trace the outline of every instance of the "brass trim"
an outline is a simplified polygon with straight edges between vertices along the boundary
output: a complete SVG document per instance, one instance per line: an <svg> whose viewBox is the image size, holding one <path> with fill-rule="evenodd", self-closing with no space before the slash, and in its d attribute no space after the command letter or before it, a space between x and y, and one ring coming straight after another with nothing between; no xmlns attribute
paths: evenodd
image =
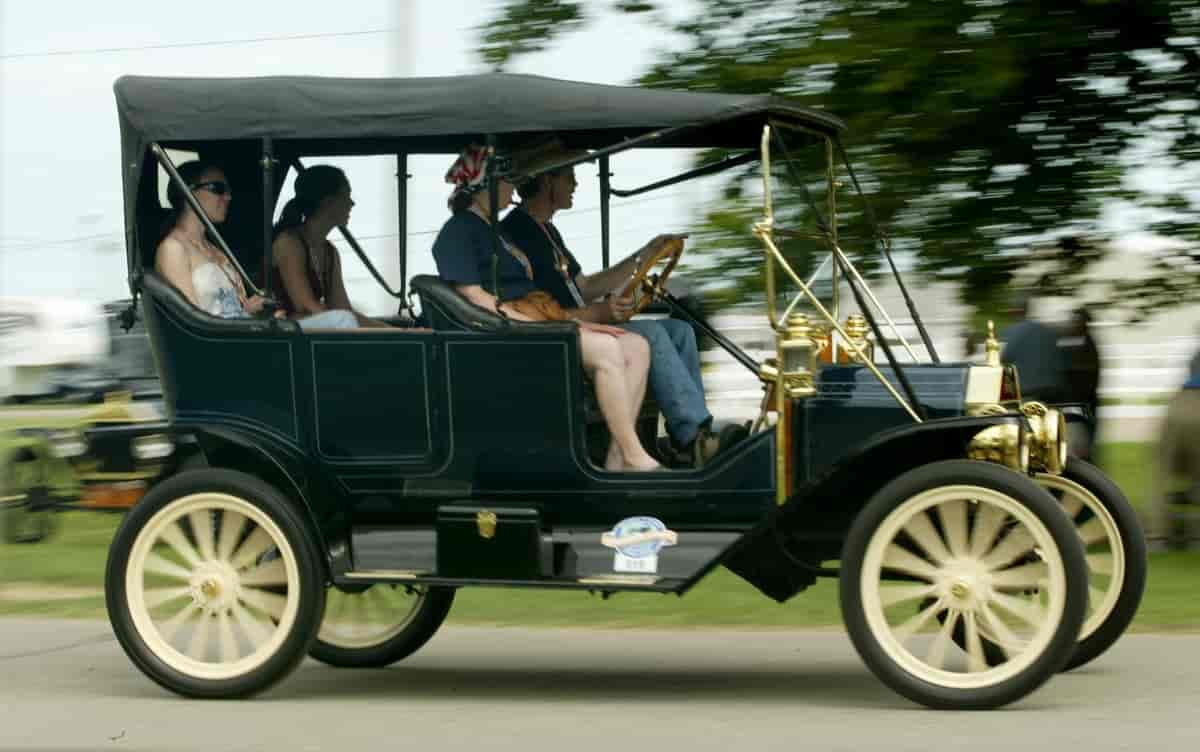
<svg viewBox="0 0 1200 752"><path fill-rule="evenodd" d="M995 336L994 322L990 318L987 322L987 336L985 342L986 358L985 365L993 367L1001 367L1000 352L1000 346Z"/></svg>
<svg viewBox="0 0 1200 752"><path fill-rule="evenodd" d="M651 586L657 583L662 577L652 575L632 574L609 574L605 575L595 575L577 578L576 582L583 584L595 584L599 585L610 584L628 585Z"/></svg>
<svg viewBox="0 0 1200 752"><path fill-rule="evenodd" d="M1065 418L1061 412L1047 407L1040 402L1032 401L1021 405L1021 411L1029 421L1031 432L1030 446L1031 464L1035 469L1056 475L1061 474L1066 464L1068 451Z"/></svg>
<svg viewBox="0 0 1200 752"><path fill-rule="evenodd" d="M350 579L415 579L422 576L428 575L429 571L415 570L359 570L361 571L347 572L343 576Z"/></svg>
<svg viewBox="0 0 1200 752"><path fill-rule="evenodd" d="M773 259L801 291L792 302L799 299L801 294L807 297L820 314L846 342L849 348L876 377L889 393L917 424L923 422L921 418L878 369L850 339L845 331L812 291L796 273L776 245L772 236L773 216L772 200L770 190L770 125L765 125L761 142L764 189L764 220L754 224L753 234L761 240L767 249L768 314L773 328L779 331L778 322L775 317ZM779 449L785 448L781 442Z"/></svg>
<svg viewBox="0 0 1200 752"><path fill-rule="evenodd" d="M1003 423L986 428L976 434L968 444L966 453L967 459L996 463L1024 473L1029 472L1030 450L1029 442L1018 423Z"/></svg>
<svg viewBox="0 0 1200 752"><path fill-rule="evenodd" d="M494 513L487 510L480 510L476 515L476 521L478 532L481 538L487 539L491 539L495 537L497 522L497 517Z"/></svg>

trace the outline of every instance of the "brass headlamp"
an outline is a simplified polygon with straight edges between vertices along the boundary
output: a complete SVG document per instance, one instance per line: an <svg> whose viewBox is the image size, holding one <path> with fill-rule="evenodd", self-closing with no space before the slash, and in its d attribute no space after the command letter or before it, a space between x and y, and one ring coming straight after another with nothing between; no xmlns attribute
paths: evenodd
<svg viewBox="0 0 1200 752"><path fill-rule="evenodd" d="M1059 475L1065 467L1068 457L1068 448L1065 418L1059 410L1051 409L1039 402L1027 402L1020 407L1029 422L1031 431L1030 444L1030 463L1033 469Z"/></svg>

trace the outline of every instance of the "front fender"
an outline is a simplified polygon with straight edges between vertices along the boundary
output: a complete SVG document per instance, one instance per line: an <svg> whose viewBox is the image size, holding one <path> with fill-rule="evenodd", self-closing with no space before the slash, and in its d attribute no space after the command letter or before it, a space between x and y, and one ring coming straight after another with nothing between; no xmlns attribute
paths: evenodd
<svg viewBox="0 0 1200 752"><path fill-rule="evenodd" d="M915 467L942 460L966 458L967 445L977 433L995 425L1020 424L1022 417L1014 413L993 416L951 417L902 426L875 434L817 477L802 485L790 498L728 550L722 563L768 596L782 602L816 581L822 562L839 558L844 539L853 521L872 496L888 482Z"/></svg>

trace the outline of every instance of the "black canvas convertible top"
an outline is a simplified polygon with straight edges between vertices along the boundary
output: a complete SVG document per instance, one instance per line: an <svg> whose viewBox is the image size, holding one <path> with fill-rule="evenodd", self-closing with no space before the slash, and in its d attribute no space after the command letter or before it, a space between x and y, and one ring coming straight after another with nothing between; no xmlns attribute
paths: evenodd
<svg viewBox="0 0 1200 752"><path fill-rule="evenodd" d="M266 139L270 138L273 158L283 165L304 156L453 153L484 136L494 135L503 149L553 134L570 146L600 149L657 133L636 143L646 146L757 148L762 125L772 121L807 128L819 136L839 132L844 126L836 117L772 95L741 95L679 91L565 81L538 76L494 73L468 76L413 78L331 78L296 76L245 78L180 78L125 76L114 83L121 137L127 239L131 276L140 266L139 242L150 242L158 221L152 212L137 212L139 191L144 193L146 207L158 206L154 183L141 179L154 162L148 151L151 144L197 152L218 162L241 187L238 212L264 200L252 192ZM250 231L257 226L232 216L226 225L230 232ZM252 236L233 238L244 248Z"/></svg>
<svg viewBox="0 0 1200 752"><path fill-rule="evenodd" d="M296 139L398 139L418 137L467 137L479 134L560 131L641 131L708 122L754 113L778 115L823 131L840 131L843 123L833 116L768 95L713 94L575 82L528 75L497 73L467 76L418 78L321 78L317 77L197 78L121 77L114 86L123 136L136 142L261 138Z"/></svg>

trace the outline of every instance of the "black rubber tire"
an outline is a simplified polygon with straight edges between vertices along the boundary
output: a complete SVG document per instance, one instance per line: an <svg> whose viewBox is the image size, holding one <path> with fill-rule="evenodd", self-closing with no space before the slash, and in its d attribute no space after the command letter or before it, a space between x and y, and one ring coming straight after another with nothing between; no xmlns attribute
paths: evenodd
<svg viewBox="0 0 1200 752"><path fill-rule="evenodd" d="M996 464L967 460L949 460L922 466L893 479L874 495L856 518L843 545L840 575L840 601L843 618L855 649L871 671L891 689L915 702L936 709L973 710L997 708L1027 696L1063 668L1071 656L1087 607L1087 567L1080 539L1053 496L1029 478ZM1059 549L1067 578L1063 615L1044 652L1019 673L997 684L978 688L960 689L936 685L906 671L880 646L867 621L860 586L864 557L872 538L886 517L908 499L922 492L945 485L972 485L991 489L1019 501L1044 525Z"/></svg>
<svg viewBox="0 0 1200 752"><path fill-rule="evenodd" d="M325 600L325 578L317 548L292 502L275 488L259 479L241 472L223 469L202 469L181 473L157 485L130 510L118 529L111 546L105 574L106 603L111 625L120 644L133 663L151 679L166 689L187 697L209 699L246 697L265 690L287 676L305 657L316 635ZM298 572L298 608L293 627L274 654L258 667L242 675L221 679L206 679L186 674L167 664L149 648L135 626L128 605L125 577L131 550L140 532L158 513L180 498L203 492L223 493L237 497L255 506L277 525L294 554Z"/></svg>
<svg viewBox="0 0 1200 752"><path fill-rule="evenodd" d="M335 645L322 641L318 636L309 652L310 657L328 665L339 668L382 668L404 659L419 649L432 638L446 618L453 603L455 592L454 588L434 587L428 589L413 618L403 630L392 638L371 647L351 648Z"/></svg>
<svg viewBox="0 0 1200 752"><path fill-rule="evenodd" d="M1071 456L1062 475L1091 492L1100 502L1116 524L1125 556L1125 576L1112 612L1090 635L1079 641L1073 654L1063 670L1067 671L1083 666L1107 651L1121 636L1132 622L1144 593L1148 567L1145 537L1136 513L1120 488L1100 469L1088 462Z"/></svg>

